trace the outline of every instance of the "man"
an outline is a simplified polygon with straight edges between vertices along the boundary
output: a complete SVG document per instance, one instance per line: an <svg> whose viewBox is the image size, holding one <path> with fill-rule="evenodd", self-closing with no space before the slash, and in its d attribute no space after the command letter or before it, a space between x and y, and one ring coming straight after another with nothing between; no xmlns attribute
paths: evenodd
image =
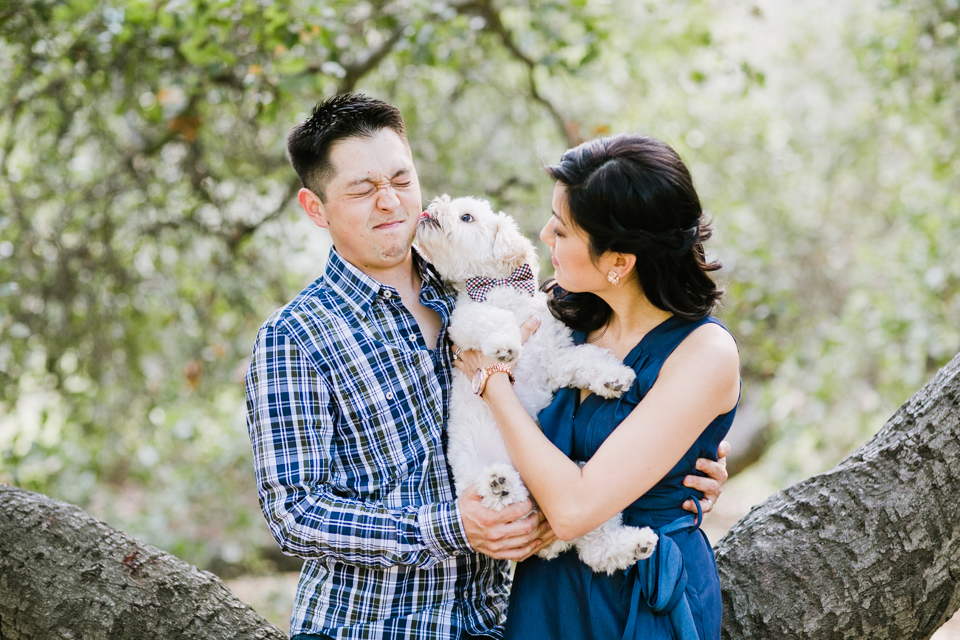
<svg viewBox="0 0 960 640"><path fill-rule="evenodd" d="M430 265L411 247L421 209L421 194L401 115L393 106L358 95L344 94L319 103L311 116L292 130L288 139L289 158L303 184L298 200L310 219L330 233L334 243L324 275L266 321L258 334L247 379L248 422L261 504L270 529L284 552L305 558L291 620L291 636L302 640L373 638L447 639L500 636L509 584L507 559L520 560L554 539L548 524L528 500L495 513L483 508L475 492L455 498L445 456L443 431L452 373L446 330L454 298ZM713 499L702 501L708 511L727 476L722 463L709 463L705 469L716 479L690 478Z"/></svg>

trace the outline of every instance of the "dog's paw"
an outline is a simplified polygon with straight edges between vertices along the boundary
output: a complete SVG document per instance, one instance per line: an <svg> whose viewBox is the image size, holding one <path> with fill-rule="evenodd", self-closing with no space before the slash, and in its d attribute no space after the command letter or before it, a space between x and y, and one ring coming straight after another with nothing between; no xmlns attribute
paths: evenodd
<svg viewBox="0 0 960 640"><path fill-rule="evenodd" d="M602 376L601 380L591 385L589 389L596 394L607 399L617 398L627 391L634 382L636 375L633 369L621 365L617 367L617 370L610 372L611 376Z"/></svg>
<svg viewBox="0 0 960 640"><path fill-rule="evenodd" d="M491 336L481 344L481 349L484 354L497 360L503 363L513 363L519 358L522 347L522 343L509 337L501 336Z"/></svg>
<svg viewBox="0 0 960 640"><path fill-rule="evenodd" d="M644 527L640 528L634 527L626 527L626 530L630 532L630 535L625 536L630 540L629 544L633 550L633 557L634 561L641 560L648 558L652 555L656 548L659 539L656 533L649 527Z"/></svg>
<svg viewBox="0 0 960 640"><path fill-rule="evenodd" d="M628 568L639 560L649 558L655 550L658 542L658 535L649 527L622 526L618 518L587 534L577 541L578 554L581 560L594 571L605 573L609 575Z"/></svg>
<svg viewBox="0 0 960 640"><path fill-rule="evenodd" d="M484 507L498 511L509 505L527 498L529 494L516 470L511 465L501 463L492 465L483 470L475 483Z"/></svg>
<svg viewBox="0 0 960 640"><path fill-rule="evenodd" d="M504 347L490 354L489 355L501 362L508 363L516 361L518 357L518 351L509 347Z"/></svg>

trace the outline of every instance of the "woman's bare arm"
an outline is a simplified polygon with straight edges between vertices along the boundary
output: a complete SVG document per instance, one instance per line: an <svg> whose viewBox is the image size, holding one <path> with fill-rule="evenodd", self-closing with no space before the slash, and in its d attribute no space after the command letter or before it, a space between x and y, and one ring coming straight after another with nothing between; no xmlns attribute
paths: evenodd
<svg viewBox="0 0 960 640"><path fill-rule="evenodd" d="M590 461L581 469L550 442L524 410L505 375L493 375L482 393L500 428L513 462L559 538L572 539L594 529L633 502L656 484L678 461L712 420L735 406L739 395L739 361L736 346L731 336L719 326L708 324L695 330L664 363L657 381L643 400L607 439ZM457 366L466 372L491 363L477 353L464 352Z"/></svg>

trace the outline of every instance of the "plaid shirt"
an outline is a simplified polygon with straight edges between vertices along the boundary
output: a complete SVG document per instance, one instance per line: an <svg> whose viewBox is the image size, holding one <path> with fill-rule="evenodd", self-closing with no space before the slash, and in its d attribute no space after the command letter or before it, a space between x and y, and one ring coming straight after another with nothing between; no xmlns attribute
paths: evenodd
<svg viewBox="0 0 960 640"><path fill-rule="evenodd" d="M466 632L500 638L509 584L506 563L472 552L463 529L445 455L443 427L447 412L452 370L448 348L429 349L412 314L403 306L397 291L366 276L331 249L325 274L268 319L259 331L246 381L248 423L261 506L271 531L285 553L305 558L291 620L291 633L322 633L341 639L377 638L454 639ZM414 253L424 279L419 301L441 315L444 324L437 345L446 345L446 329L454 299L433 268Z"/></svg>

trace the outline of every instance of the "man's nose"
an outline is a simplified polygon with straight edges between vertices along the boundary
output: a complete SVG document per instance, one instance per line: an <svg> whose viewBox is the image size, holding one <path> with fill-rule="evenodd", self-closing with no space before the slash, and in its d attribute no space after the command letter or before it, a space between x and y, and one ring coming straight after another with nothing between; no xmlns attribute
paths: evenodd
<svg viewBox="0 0 960 640"><path fill-rule="evenodd" d="M386 210L391 210L395 209L399 206L400 201L393 187L389 185L381 187L378 187L378 194L377 203L379 208Z"/></svg>

